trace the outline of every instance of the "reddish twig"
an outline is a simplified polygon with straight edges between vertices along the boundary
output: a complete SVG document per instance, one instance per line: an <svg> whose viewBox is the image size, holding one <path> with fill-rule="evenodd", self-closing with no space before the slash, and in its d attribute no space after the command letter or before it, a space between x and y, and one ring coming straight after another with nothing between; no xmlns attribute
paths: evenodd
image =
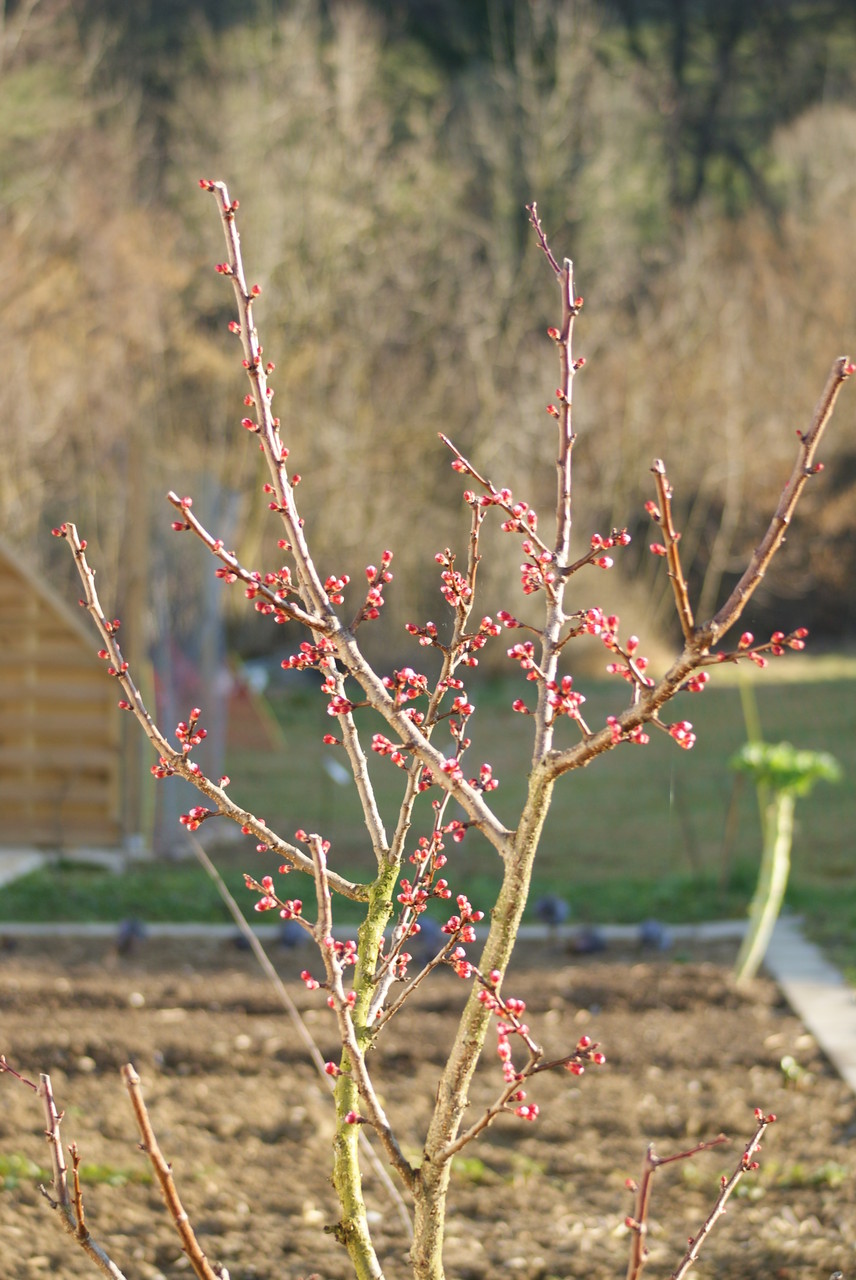
<svg viewBox="0 0 856 1280"><path fill-rule="evenodd" d="M59 1220L65 1231L72 1236L87 1255L110 1280L125 1280L124 1274L99 1244L92 1237L85 1222L82 1195L79 1182L77 1147L72 1143L74 1203L69 1195L67 1169L63 1151L60 1130L63 1114L56 1107L49 1074L42 1073L37 1091L42 1101L45 1118L45 1134L50 1148L53 1173L52 1184L56 1200L42 1186L41 1191L50 1204L59 1214Z"/></svg>
<svg viewBox="0 0 856 1280"><path fill-rule="evenodd" d="M628 1280L638 1280L647 1259L646 1241L653 1177L658 1168L718 1147L730 1141L721 1133L717 1138L699 1143L695 1147L664 1157L656 1155L652 1146L648 1147L643 1164L642 1176L638 1184L628 1180L628 1188L636 1192L635 1214L626 1217L625 1223L631 1233L631 1248L626 1276ZM758 1169L758 1163L752 1158L760 1148L762 1135L777 1118L771 1114L765 1116L760 1109L756 1109L757 1128L745 1148L735 1169L730 1177L722 1176L720 1193L711 1211L699 1231L689 1242L689 1247L670 1280L682 1280L697 1258L702 1246L718 1220L725 1211L725 1204L740 1180L746 1173Z"/></svg>
<svg viewBox="0 0 856 1280"><path fill-rule="evenodd" d="M582 1037L573 1051L561 1058L543 1062L543 1048L534 1039L520 1015L525 1011L524 1001L503 998L499 991L501 976L497 971L485 976L475 965L468 965L469 972L475 977L481 988L480 997L485 1007L500 1018L498 1028L499 1049L506 1085L497 1098L471 1126L461 1133L436 1156L439 1161L446 1161L475 1138L501 1114L512 1112L522 1119L535 1120L539 1113L538 1105L525 1103L526 1096L521 1087L526 1080L544 1071L562 1068L582 1076L587 1064L603 1065L606 1060L598 1045L587 1036ZM526 1047L527 1061L518 1069L512 1066L510 1034L518 1037Z"/></svg>
<svg viewBox="0 0 856 1280"><path fill-rule="evenodd" d="M638 1185L628 1181L628 1187L636 1190L636 1202L634 1214L625 1218L625 1224L631 1232L631 1249L627 1272L627 1280L637 1280L644 1266L648 1253L645 1241L647 1236L650 1201L653 1184L653 1176L657 1169L680 1160L691 1158L701 1152L720 1146L729 1140L721 1133L717 1138L699 1143L693 1148L664 1157L656 1155L652 1144L648 1146L644 1160L642 1175Z"/></svg>
<svg viewBox="0 0 856 1280"><path fill-rule="evenodd" d="M752 1158L760 1150L761 1140L767 1128L777 1120L773 1113L765 1115L757 1108L755 1114L757 1122L756 1130L745 1147L739 1162L729 1178L722 1176L720 1193L710 1213L695 1236L690 1240L688 1250L672 1275L671 1280L683 1280L696 1260L702 1246L716 1223L725 1211L726 1203L742 1177L748 1172L757 1170L759 1163Z"/></svg>
<svg viewBox="0 0 856 1280"><path fill-rule="evenodd" d="M695 627L693 614L689 599L687 584L683 573L678 545L681 535L675 530L672 511L672 489L667 478L663 460L656 459L651 468L655 478L659 502L659 523L663 533L669 573L677 611L685 639L689 640L693 638Z"/></svg>
<svg viewBox="0 0 856 1280"><path fill-rule="evenodd" d="M117 681L125 696L119 702L120 709L132 711L156 751L166 774L177 772L217 805L215 813L207 813L203 816L223 815L239 825L242 829L299 869L311 875L313 871L311 859L300 849L279 837L259 818L234 803L223 788L205 776L188 754L173 747L151 716L133 679L128 663L124 661L117 637L119 625L117 620L109 620L104 613L96 588L94 573L86 558L86 543L80 539L75 524L67 522L54 531L57 535L66 539L71 547L85 594L84 605L95 623L104 645L99 655L109 664L107 670ZM362 901L368 894L366 888L331 872L330 882L337 892L353 900Z"/></svg>
<svg viewBox="0 0 856 1280"><path fill-rule="evenodd" d="M209 1263L197 1239L177 1191L170 1164L165 1160L150 1121L141 1089L141 1080L132 1064L127 1064L122 1069L122 1077L127 1088L141 1137L141 1148L149 1158L158 1181L163 1199L181 1241L183 1250L199 1280L226 1280L222 1267L215 1271Z"/></svg>
<svg viewBox="0 0 856 1280"><path fill-rule="evenodd" d="M797 458L790 477L784 488L765 535L754 552L748 566L726 601L705 629L709 644L713 643L739 619L746 605L763 578L772 559L785 537L798 501L809 478L822 470L822 465L815 463L816 452L833 412L838 395L844 383L856 370L856 366L845 356L841 356L833 364L813 415L809 430L797 433L800 441Z"/></svg>
<svg viewBox="0 0 856 1280"><path fill-rule="evenodd" d="M214 537L202 524L192 512L190 498L180 497L171 490L167 495L167 500L182 514L182 521L174 524L178 532L184 529L193 532L225 567L230 581L233 577L244 582L253 593L253 598L258 597L269 606L269 612L300 622L314 631L322 633L330 629L329 621L309 613L292 600L285 599L281 592L261 579L261 575L248 570L241 565L234 553L226 550L221 540Z"/></svg>

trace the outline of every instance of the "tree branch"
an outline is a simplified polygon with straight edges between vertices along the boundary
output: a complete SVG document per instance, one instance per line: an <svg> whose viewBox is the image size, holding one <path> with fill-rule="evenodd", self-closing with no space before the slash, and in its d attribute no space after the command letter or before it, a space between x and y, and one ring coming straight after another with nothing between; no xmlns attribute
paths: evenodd
<svg viewBox="0 0 856 1280"><path fill-rule="evenodd" d="M175 1186L171 1166L163 1156L149 1118L142 1094L140 1078L132 1065L127 1063L122 1069L121 1074L128 1090L132 1106L141 1136L141 1149L148 1155L158 1181L163 1199L181 1241L183 1250L199 1280L227 1280L221 1267L216 1271L212 1268L199 1244Z"/></svg>
<svg viewBox="0 0 856 1280"><path fill-rule="evenodd" d="M747 568L722 607L704 629L709 644L714 642L738 620L752 595L762 580L773 557L784 540L798 501L809 478L823 469L813 461L825 429L831 418L838 395L844 383L856 370L856 366L845 356L841 356L833 364L813 415L811 425L806 433L798 432L800 443L795 464L764 537L754 552Z"/></svg>

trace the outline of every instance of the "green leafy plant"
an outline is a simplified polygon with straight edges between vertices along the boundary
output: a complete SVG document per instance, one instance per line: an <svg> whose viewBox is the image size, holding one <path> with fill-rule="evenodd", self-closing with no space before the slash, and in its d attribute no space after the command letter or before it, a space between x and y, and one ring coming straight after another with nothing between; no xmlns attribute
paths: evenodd
<svg viewBox="0 0 856 1280"><path fill-rule="evenodd" d="M807 795L818 781L837 782L842 776L840 765L829 753L797 749L789 743L768 744L751 740L731 760L733 768L748 775L756 784L762 804L763 847L758 881L749 911L749 926L738 955L735 971L738 983L743 984L755 976L767 950L783 901L789 875L796 799Z"/></svg>

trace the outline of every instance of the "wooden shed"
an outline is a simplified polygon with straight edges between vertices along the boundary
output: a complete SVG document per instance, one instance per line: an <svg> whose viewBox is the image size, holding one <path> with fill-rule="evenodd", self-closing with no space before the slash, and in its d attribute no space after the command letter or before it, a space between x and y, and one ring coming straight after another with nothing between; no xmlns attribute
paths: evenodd
<svg viewBox="0 0 856 1280"><path fill-rule="evenodd" d="M107 677L104 664L97 656L99 638L81 609L62 603L0 540L0 846L35 846L63 850L82 846L121 847L124 838L121 796L121 727L116 683Z"/></svg>

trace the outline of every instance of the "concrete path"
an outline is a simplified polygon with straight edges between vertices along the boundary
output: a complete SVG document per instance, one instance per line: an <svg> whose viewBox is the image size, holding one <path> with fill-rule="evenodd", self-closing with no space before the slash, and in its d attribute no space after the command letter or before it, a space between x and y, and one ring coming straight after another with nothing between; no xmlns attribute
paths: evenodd
<svg viewBox="0 0 856 1280"><path fill-rule="evenodd" d="M23 850L0 851L0 886L21 877L36 869L44 863L45 855L36 850Z"/></svg>
<svg viewBox="0 0 856 1280"><path fill-rule="evenodd" d="M835 1068L852 1090L856 1091L856 991L848 985L841 973L828 962L817 948L803 937L796 921L787 918L778 920L764 963L767 970L779 984L788 1002L807 1027Z"/></svg>

